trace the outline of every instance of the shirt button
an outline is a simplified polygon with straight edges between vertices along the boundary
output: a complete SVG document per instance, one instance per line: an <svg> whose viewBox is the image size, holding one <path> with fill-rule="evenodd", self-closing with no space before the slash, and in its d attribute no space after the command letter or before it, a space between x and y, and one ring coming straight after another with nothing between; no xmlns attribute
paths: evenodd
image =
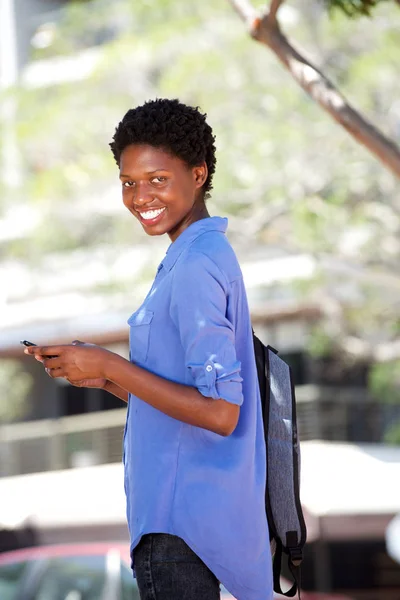
<svg viewBox="0 0 400 600"><path fill-rule="evenodd" d="M206 367L206 371L210 372L213 369L211 365L207 365Z"/></svg>

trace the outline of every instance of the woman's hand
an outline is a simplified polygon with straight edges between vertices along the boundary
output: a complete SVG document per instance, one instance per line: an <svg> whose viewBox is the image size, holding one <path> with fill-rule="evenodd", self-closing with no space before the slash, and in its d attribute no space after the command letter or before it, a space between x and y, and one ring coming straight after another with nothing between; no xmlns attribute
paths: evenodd
<svg viewBox="0 0 400 600"><path fill-rule="evenodd" d="M70 384L76 387L81 387L101 389L106 389L107 384L108 380L104 378L86 379L79 381L74 381L70 380L67 378L65 378Z"/></svg>
<svg viewBox="0 0 400 600"><path fill-rule="evenodd" d="M106 378L97 378L93 379L86 379L79 381L72 381L67 379L71 385L78 387L83 387L99 389L106 389L108 381ZM84 345L86 346L97 347L93 344L89 344L78 340L74 340L71 345Z"/></svg>
<svg viewBox="0 0 400 600"><path fill-rule="evenodd" d="M39 346L32 346L25 349L24 352L33 356L43 364L49 376L53 378L61 377L66 379L73 385L80 387L86 387L105 388L107 381L105 375L106 367L106 363L112 353L96 345L83 343L77 340L70 345L48 346L43 347Z"/></svg>

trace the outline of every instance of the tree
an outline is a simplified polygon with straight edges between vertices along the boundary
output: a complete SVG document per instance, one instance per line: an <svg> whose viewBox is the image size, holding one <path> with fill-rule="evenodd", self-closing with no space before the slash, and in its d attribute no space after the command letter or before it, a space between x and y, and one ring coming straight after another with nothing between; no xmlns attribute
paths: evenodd
<svg viewBox="0 0 400 600"><path fill-rule="evenodd" d="M316 329L311 345L316 354L344 352L353 359L371 362L370 383L371 392L386 402L398 404L400 397L400 325L398 295L400 284L397 262L400 253L397 246L395 261L385 258L367 254L348 265L353 294L360 297L356 301L341 297L340 284L335 289L335 281L324 272L324 282L317 280L318 291L326 300L320 304L326 307L324 325ZM248 0L229 0L232 5L247 24L251 36L271 50L305 92L359 143L363 145L386 167L398 177L400 176L400 148L351 106L326 75L293 46L283 33L277 14L284 4L284 0L271 0L268 10L260 14L256 11ZM386 0L324 0L329 11L340 10L350 18L361 16L370 17L374 8ZM394 218L393 226L397 236L400 231L400 205L396 202L386 202L381 208L381 220ZM328 260L335 264L338 273L344 275L347 269L337 247ZM396 422L387 435L387 440L392 443L400 443L400 424ZM363 202L367 213L372 208L368 196ZM330 212L320 204L319 215ZM351 203L344 212L351 219ZM324 261L322 253L318 251L320 262ZM372 236L378 244L378 236Z"/></svg>
<svg viewBox="0 0 400 600"><path fill-rule="evenodd" d="M253 38L270 48L300 86L306 91L308 95L326 111L359 142L363 145L397 176L400 177L400 150L399 146L382 134L378 129L351 106L328 78L290 43L282 31L278 18L278 12L282 7L284 0L272 0L268 11L259 15L252 6L249 0L229 0L246 23ZM358 15L369 16L373 7L388 0L324 0L330 9L340 9L346 14L351 17Z"/></svg>
<svg viewBox="0 0 400 600"><path fill-rule="evenodd" d="M330 10L335 9L339 9L343 11L347 16L352 17L356 17L360 15L366 16L370 16L373 8L380 2L385 1L386 0L324 0L325 3ZM398 0L393 0L398 3Z"/></svg>

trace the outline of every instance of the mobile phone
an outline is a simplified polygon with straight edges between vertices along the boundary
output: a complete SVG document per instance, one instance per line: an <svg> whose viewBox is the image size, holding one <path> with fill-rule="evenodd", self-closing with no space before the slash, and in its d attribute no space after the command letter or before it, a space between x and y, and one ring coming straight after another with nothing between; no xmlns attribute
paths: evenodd
<svg viewBox="0 0 400 600"><path fill-rule="evenodd" d="M36 344L26 340L22 340L24 341L20 341L20 344L25 345L23 346L29 347L34 346L34 347L38 345ZM52 356L47 356L47 359L55 358L57 356L55 355L50 355Z"/></svg>

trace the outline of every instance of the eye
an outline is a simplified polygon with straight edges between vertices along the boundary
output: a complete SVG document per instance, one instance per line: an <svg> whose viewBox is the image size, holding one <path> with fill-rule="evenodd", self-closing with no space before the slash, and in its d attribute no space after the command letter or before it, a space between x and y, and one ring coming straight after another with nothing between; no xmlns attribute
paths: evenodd
<svg viewBox="0 0 400 600"><path fill-rule="evenodd" d="M151 182L162 183L164 182L168 179L164 176L159 176L152 178Z"/></svg>
<svg viewBox="0 0 400 600"><path fill-rule="evenodd" d="M126 181L122 183L122 186L125 188L129 188L134 186L135 185L134 182L130 181Z"/></svg>

